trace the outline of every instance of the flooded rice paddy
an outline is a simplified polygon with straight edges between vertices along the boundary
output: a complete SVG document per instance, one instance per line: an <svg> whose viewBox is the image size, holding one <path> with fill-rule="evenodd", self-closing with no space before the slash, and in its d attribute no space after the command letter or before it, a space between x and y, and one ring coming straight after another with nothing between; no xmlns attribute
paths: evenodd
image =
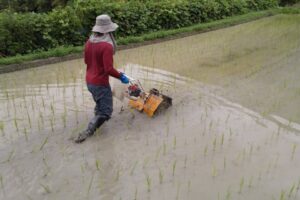
<svg viewBox="0 0 300 200"><path fill-rule="evenodd" d="M73 142L79 131L84 129L93 114L94 103L86 88L84 80L85 68L82 59L6 74L0 76L0 199L124 199L206 199L229 200L241 199L245 200L262 199L300 199L300 158L299 154L300 136L300 89L299 69L300 45L300 15L278 15L242 25L190 37L118 52L116 56L116 64L132 77L138 78L147 90L154 86L173 98L173 106L153 119L127 107L127 101L121 98L120 93L124 87L119 81L113 79L112 84L115 92L113 117L98 131L96 135L80 145Z"/></svg>

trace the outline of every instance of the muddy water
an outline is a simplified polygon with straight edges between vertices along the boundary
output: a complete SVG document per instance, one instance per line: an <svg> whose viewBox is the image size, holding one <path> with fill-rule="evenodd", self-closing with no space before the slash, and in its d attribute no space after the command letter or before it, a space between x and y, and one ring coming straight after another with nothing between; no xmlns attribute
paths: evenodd
<svg viewBox="0 0 300 200"><path fill-rule="evenodd" d="M115 93L113 118L100 129L94 137L80 145L73 144L72 140L92 116L94 103L84 84L84 66L81 59L8 74L0 75L0 199L180 199L299 199L300 174L299 139L300 126L297 121L299 102L297 71L299 52L299 37L296 37L299 29L299 16L287 16L283 15L265 19L227 29L135 49L119 52L116 59L118 65L131 76L139 79L146 89L156 87L174 99L174 105L168 110L152 119L143 114L130 109L126 105L126 100L120 100L120 92L123 87L118 81L112 81ZM279 102L277 107L284 111L262 104L262 100L272 103ZM277 90L281 86L285 86L285 90ZM256 95L260 93L266 98Z"/></svg>
<svg viewBox="0 0 300 200"><path fill-rule="evenodd" d="M138 63L145 66L157 67L199 80L199 81L223 87L221 93L231 100L241 104L265 115L272 114L278 115L295 122L300 123L300 110L298 109L300 100L300 81L299 77L300 71L299 65L300 61L300 15L280 15L242 25L190 37L149 46L133 50L124 51L119 56L119 62L121 66L124 62Z"/></svg>

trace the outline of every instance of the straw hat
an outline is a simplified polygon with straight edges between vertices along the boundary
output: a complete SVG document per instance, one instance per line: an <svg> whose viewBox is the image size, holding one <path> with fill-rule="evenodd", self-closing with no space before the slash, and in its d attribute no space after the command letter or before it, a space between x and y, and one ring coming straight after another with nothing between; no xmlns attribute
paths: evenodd
<svg viewBox="0 0 300 200"><path fill-rule="evenodd" d="M117 24L112 22L110 17L108 15L105 14L97 16L96 21L96 23L92 30L93 32L106 33L115 31L118 27L118 25Z"/></svg>

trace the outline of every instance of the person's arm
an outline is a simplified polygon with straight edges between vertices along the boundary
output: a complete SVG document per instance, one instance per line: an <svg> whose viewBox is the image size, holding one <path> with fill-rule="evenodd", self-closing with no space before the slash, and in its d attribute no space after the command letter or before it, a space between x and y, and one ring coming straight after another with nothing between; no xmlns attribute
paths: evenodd
<svg viewBox="0 0 300 200"><path fill-rule="evenodd" d="M103 61L105 74L106 72L109 75L118 79L120 79L121 75L121 73L116 70L113 66L113 47L110 45L108 45L105 49L103 53Z"/></svg>

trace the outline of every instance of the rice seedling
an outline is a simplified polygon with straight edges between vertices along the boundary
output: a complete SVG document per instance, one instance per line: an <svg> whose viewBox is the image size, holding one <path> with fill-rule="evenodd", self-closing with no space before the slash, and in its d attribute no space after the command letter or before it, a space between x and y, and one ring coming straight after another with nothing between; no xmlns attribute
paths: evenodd
<svg viewBox="0 0 300 200"><path fill-rule="evenodd" d="M209 126L209 131L211 131L213 125L213 121L210 121Z"/></svg>
<svg viewBox="0 0 300 200"><path fill-rule="evenodd" d="M6 160L5 160L0 163L7 163L11 161L15 152L14 148L9 154Z"/></svg>
<svg viewBox="0 0 300 200"><path fill-rule="evenodd" d="M27 143L28 141L28 135L27 130L24 126L24 131L23 131L26 141Z"/></svg>
<svg viewBox="0 0 300 200"><path fill-rule="evenodd" d="M14 124L17 132L19 132L19 130L18 123L16 118L14 118Z"/></svg>
<svg viewBox="0 0 300 200"><path fill-rule="evenodd" d="M217 143L217 141L216 136L213 141L213 152L215 152Z"/></svg>
<svg viewBox="0 0 300 200"><path fill-rule="evenodd" d="M32 128L31 120L30 116L28 112L28 109L27 111L27 115L29 127Z"/></svg>
<svg viewBox="0 0 300 200"><path fill-rule="evenodd" d="M188 184L188 194L190 192L191 186L191 181L189 179Z"/></svg>
<svg viewBox="0 0 300 200"><path fill-rule="evenodd" d="M0 173L0 185L2 190L4 191L4 184L3 177Z"/></svg>
<svg viewBox="0 0 300 200"><path fill-rule="evenodd" d="M134 197L134 200L137 200L138 190L136 186Z"/></svg>
<svg viewBox="0 0 300 200"><path fill-rule="evenodd" d="M177 162L176 159L173 163L172 168L172 174L174 178L176 168L176 164Z"/></svg>
<svg viewBox="0 0 300 200"><path fill-rule="evenodd" d="M147 191L150 192L151 190L151 177L150 179L149 175L147 175L146 180L147 187Z"/></svg>
<svg viewBox="0 0 300 200"><path fill-rule="evenodd" d="M204 149L204 157L208 156L207 155L208 150L208 146L206 145Z"/></svg>
<svg viewBox="0 0 300 200"><path fill-rule="evenodd" d="M97 171L98 170L99 172L101 165L100 161L96 159L95 163Z"/></svg>
<svg viewBox="0 0 300 200"><path fill-rule="evenodd" d="M115 182L118 182L120 177L120 170L119 167L116 173Z"/></svg>
<svg viewBox="0 0 300 200"><path fill-rule="evenodd" d="M156 153L155 157L155 161L157 161L158 158L161 150L161 147L159 147Z"/></svg>
<svg viewBox="0 0 300 200"><path fill-rule="evenodd" d="M214 179L217 175L217 173L218 173L216 168L214 164L211 171L211 175Z"/></svg>
<svg viewBox="0 0 300 200"><path fill-rule="evenodd" d="M131 170L130 175L132 176L138 163L138 162L137 160Z"/></svg>
<svg viewBox="0 0 300 200"><path fill-rule="evenodd" d="M41 145L39 149L41 151L42 151L44 147L48 142L48 138L47 136Z"/></svg>
<svg viewBox="0 0 300 200"><path fill-rule="evenodd" d="M50 187L49 189L49 186L45 185L41 183L40 184L40 185L48 195L49 194L51 193Z"/></svg>
<svg viewBox="0 0 300 200"><path fill-rule="evenodd" d="M281 191L280 196L280 200L285 200L286 199L285 196L285 191Z"/></svg>
<svg viewBox="0 0 300 200"><path fill-rule="evenodd" d="M166 153L166 143L164 141L163 146L163 154L165 157Z"/></svg>
<svg viewBox="0 0 300 200"><path fill-rule="evenodd" d="M251 176L249 181L248 184L248 188L252 188L253 184L253 176Z"/></svg>
<svg viewBox="0 0 300 200"><path fill-rule="evenodd" d="M177 144L176 140L176 136L174 136L173 145L173 149L176 149L176 142Z"/></svg>
<svg viewBox="0 0 300 200"><path fill-rule="evenodd" d="M51 117L49 120L52 133L54 133L54 117Z"/></svg>
<svg viewBox="0 0 300 200"><path fill-rule="evenodd" d="M89 196L92 185L94 177L94 174L92 174L88 187L87 194L87 198Z"/></svg>
<svg viewBox="0 0 300 200"><path fill-rule="evenodd" d="M149 157L146 157L144 161L143 168L144 169L145 169L150 159Z"/></svg>
<svg viewBox="0 0 300 200"><path fill-rule="evenodd" d="M241 194L244 186L244 177L242 177L239 184L239 189L238 193Z"/></svg>
<svg viewBox="0 0 300 200"><path fill-rule="evenodd" d="M225 199L228 200L232 199L231 198L231 189L230 186L227 190Z"/></svg>
<svg viewBox="0 0 300 200"><path fill-rule="evenodd" d="M291 160L294 160L295 153L296 151L297 145L295 142L292 147L292 151Z"/></svg>
<svg viewBox="0 0 300 200"><path fill-rule="evenodd" d="M226 157L224 157L223 162L223 169L225 172L226 168Z"/></svg>
<svg viewBox="0 0 300 200"><path fill-rule="evenodd" d="M67 117L65 112L64 112L61 117L63 122L63 127L66 128L66 122L67 120L66 119Z"/></svg>
<svg viewBox="0 0 300 200"><path fill-rule="evenodd" d="M159 183L162 184L163 182L164 174L163 176L163 172L160 168L159 170Z"/></svg>
<svg viewBox="0 0 300 200"><path fill-rule="evenodd" d="M293 184L290 189L288 195L288 199L290 199L291 198L293 193L295 189L295 184Z"/></svg>
<svg viewBox="0 0 300 200"><path fill-rule="evenodd" d="M0 121L0 126L1 134L4 136L5 135L4 130L4 122L2 121Z"/></svg>
<svg viewBox="0 0 300 200"><path fill-rule="evenodd" d="M220 145L221 143L221 147L223 147L224 141L224 132L222 135Z"/></svg>
<svg viewBox="0 0 300 200"><path fill-rule="evenodd" d="M176 200L180 199L179 198L180 186L182 185L179 183L178 182L176 195Z"/></svg>
<svg viewBox="0 0 300 200"><path fill-rule="evenodd" d="M184 164L184 168L188 167L187 166L187 159L188 161L187 155L185 155Z"/></svg>

